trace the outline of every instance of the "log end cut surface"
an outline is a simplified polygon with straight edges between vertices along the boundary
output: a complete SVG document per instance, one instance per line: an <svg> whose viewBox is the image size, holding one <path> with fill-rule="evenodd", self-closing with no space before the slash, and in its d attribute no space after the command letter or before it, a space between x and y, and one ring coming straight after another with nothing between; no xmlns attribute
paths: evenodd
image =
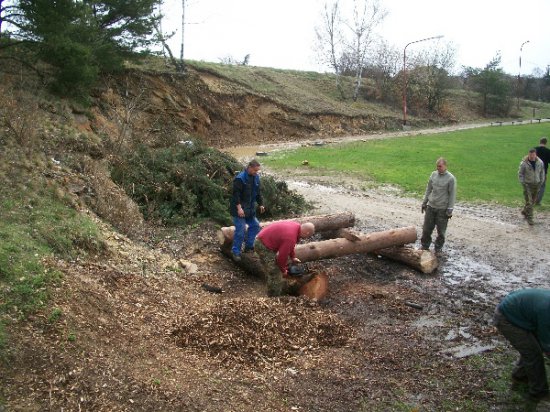
<svg viewBox="0 0 550 412"><path fill-rule="evenodd" d="M438 259L435 254L430 251L422 250L420 257L420 265L419 269L424 273L431 273L436 270L439 265Z"/></svg>
<svg viewBox="0 0 550 412"><path fill-rule="evenodd" d="M328 275L325 273L318 273L308 282L300 287L299 291L299 295L303 296L307 296L309 298L319 300L323 299L327 295L328 291Z"/></svg>

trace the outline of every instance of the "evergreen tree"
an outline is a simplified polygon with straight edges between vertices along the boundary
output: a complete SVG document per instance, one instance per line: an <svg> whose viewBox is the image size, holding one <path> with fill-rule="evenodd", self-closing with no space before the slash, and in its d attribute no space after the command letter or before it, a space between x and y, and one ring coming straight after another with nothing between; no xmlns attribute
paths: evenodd
<svg viewBox="0 0 550 412"><path fill-rule="evenodd" d="M510 96L511 88L508 78L500 66L501 59L500 55L496 55L486 66L483 70L472 68L470 67L465 69L465 74L472 89L480 93L482 113L484 116L491 115L506 116L510 113L511 107L511 100Z"/></svg>
<svg viewBox="0 0 550 412"><path fill-rule="evenodd" d="M107 1L87 0L19 0L12 2L20 11L14 25L16 30L11 33L12 37L34 51L37 56L53 68L52 88L61 95L86 96L101 72L114 72L122 68L124 59L132 57L136 50L145 51L154 40L153 32L154 27L160 16L155 16L155 8L162 0L111 0Z"/></svg>

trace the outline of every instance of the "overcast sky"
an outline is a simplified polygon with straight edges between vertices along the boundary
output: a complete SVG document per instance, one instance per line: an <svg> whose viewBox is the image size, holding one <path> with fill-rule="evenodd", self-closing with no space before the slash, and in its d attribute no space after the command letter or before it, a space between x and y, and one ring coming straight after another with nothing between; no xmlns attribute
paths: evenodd
<svg viewBox="0 0 550 412"><path fill-rule="evenodd" d="M401 52L407 43L428 37L443 35L443 41L452 43L456 49L457 70L461 65L482 68L500 51L502 58L501 65L507 73L516 75L520 72L519 61L521 55L521 75L531 74L535 68L545 69L550 63L550 0L525 0L521 1L499 0L379 0L381 4L389 13L377 30L378 34ZM214 62L229 56L239 61L250 53L249 65L288 69L326 71L316 63L314 50L315 26L319 24L322 10L326 0L187 0L184 58ZM167 16L163 22L163 31L178 31L170 43L173 53L179 57L181 40L181 0L165 0L163 12ZM429 47L431 42L423 42L407 47L407 54ZM341 0L342 5L351 0Z"/></svg>

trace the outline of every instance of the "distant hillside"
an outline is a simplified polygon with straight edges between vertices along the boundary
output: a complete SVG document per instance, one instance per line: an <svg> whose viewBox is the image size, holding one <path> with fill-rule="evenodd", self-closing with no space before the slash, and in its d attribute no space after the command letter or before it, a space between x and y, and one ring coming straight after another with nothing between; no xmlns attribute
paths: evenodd
<svg viewBox="0 0 550 412"><path fill-rule="evenodd" d="M354 102L351 97L343 99L337 91L335 75L258 67L230 65L188 61L186 75L178 74L161 59L150 57L138 65L132 64L123 73L105 78L92 97L90 107L83 107L71 102L64 102L71 113L63 121L72 120L78 129L108 136L119 144L140 141L148 142L157 147L192 138L200 138L209 146L220 148L231 146L373 133L402 130L402 109L400 104L393 106L366 99L374 85L366 78L358 101ZM415 129L459 123L469 123L488 120L479 117L476 111L477 96L462 89L452 89L445 100L444 117L418 117L409 112L408 123ZM518 118L550 117L550 104L522 101L521 110L514 115ZM27 88L33 95L44 95L45 91L31 81L22 86L17 76L4 75L4 83L7 88L12 80L19 87ZM353 79L343 77L344 90L351 91Z"/></svg>
<svg viewBox="0 0 550 412"><path fill-rule="evenodd" d="M152 60L129 71L126 75L132 78L133 94L140 93L147 102L148 111L163 112L168 116L164 121L186 134L200 136L209 144L218 148L240 144L295 140L315 137L353 135L402 129L402 108L364 100L354 101L350 98L343 101L336 89L334 75L256 67L227 65L199 62L188 62L188 75L184 76L173 73L159 60ZM446 118L417 118L409 115L409 123L418 127L426 127L480 120L469 104L469 96L461 91L452 91ZM121 88L122 77L109 87ZM344 82L351 83L352 79L344 78ZM370 84L365 80L365 91ZM134 87L143 87L142 92Z"/></svg>

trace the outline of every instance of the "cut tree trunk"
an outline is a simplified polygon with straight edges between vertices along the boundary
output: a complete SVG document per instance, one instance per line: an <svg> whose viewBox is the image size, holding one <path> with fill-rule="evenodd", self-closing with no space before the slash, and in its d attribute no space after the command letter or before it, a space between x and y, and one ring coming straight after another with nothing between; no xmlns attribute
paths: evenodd
<svg viewBox="0 0 550 412"><path fill-rule="evenodd" d="M332 239L316 242L312 242L305 244L297 245L295 249L295 255L303 262L305 262L338 257L351 254L366 253L392 246L398 246L415 242L417 238L416 228L413 226L401 228L367 234L357 234L358 240L349 240L345 238Z"/></svg>
<svg viewBox="0 0 550 412"><path fill-rule="evenodd" d="M322 215L317 215L292 219L287 219L289 220L296 221L300 223L310 222L314 224L316 233L320 233L334 231L340 228L353 227L355 223L355 217L353 213L345 212L345 213ZM233 225L228 227L222 227L218 233L218 237L220 245L223 250L227 245L231 246L233 239L235 227ZM269 222L262 222L259 224L263 227L275 222L274 220Z"/></svg>
<svg viewBox="0 0 550 412"><path fill-rule="evenodd" d="M404 245L402 246L394 246L373 251L372 253L386 257L393 260L398 261L424 273L431 273L437 268L439 263L435 254L429 251L417 249L409 245ZM362 235L361 233L348 228L342 228L333 233L334 236L347 239L351 241L356 241L360 240Z"/></svg>
<svg viewBox="0 0 550 412"><path fill-rule="evenodd" d="M327 295L328 291L328 275L323 272L317 274L307 282L302 285L301 286L298 291L298 295L302 296L306 296L312 299L321 300Z"/></svg>
<svg viewBox="0 0 550 412"><path fill-rule="evenodd" d="M417 237L416 228L413 226L368 234L355 234L352 238L358 240L350 240L343 238L333 239L297 245L295 249L295 254L302 262L306 262L337 257L351 254L366 253L392 246L402 245L415 242ZM314 294L321 297L325 295L328 288L328 276L316 277L304 276L286 282L282 293L291 294ZM256 253L242 253L240 262L234 262L249 274L265 279L267 275ZM231 243L224 242L221 246L222 253L231 258ZM300 288L311 281L319 284L312 284L308 287Z"/></svg>
<svg viewBox="0 0 550 412"><path fill-rule="evenodd" d="M417 249L409 245L403 246L395 246L374 251L373 253L379 255L386 257L393 260L398 261L424 273L429 274L436 270L439 263L437 258L433 252L426 250Z"/></svg>
<svg viewBox="0 0 550 412"><path fill-rule="evenodd" d="M291 277L287 279L283 279L283 288L282 293L286 295L292 295L294 296L303 295L320 300L325 296L328 291L328 276L323 272L314 271L299 277ZM241 261L234 263L249 274L264 280L268 277L259 258L256 253L243 253L241 256ZM231 249L230 246L221 249L224 255L231 258ZM312 284L308 287L304 287L310 283Z"/></svg>
<svg viewBox="0 0 550 412"><path fill-rule="evenodd" d="M302 262L306 262L337 257L352 254L367 253L376 251L394 246L401 246L408 243L415 243L417 236L416 229L413 225L409 227L401 228L367 234L356 234L357 240L349 240L344 238L340 238L302 244L297 245L295 249L295 254ZM248 272L256 276L266 278L256 253L241 253L241 262L234 262ZM226 256L231 257L231 244L226 243L222 245L221 250Z"/></svg>

